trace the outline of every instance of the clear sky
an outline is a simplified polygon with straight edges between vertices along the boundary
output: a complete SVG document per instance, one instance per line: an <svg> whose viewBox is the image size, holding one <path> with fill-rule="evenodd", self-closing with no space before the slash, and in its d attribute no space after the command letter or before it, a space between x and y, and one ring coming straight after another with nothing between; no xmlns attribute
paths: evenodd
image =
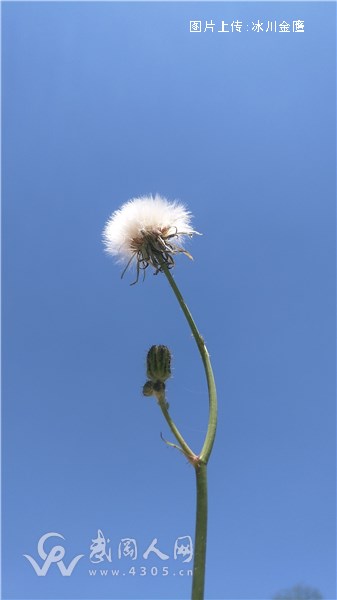
<svg viewBox="0 0 337 600"><path fill-rule="evenodd" d="M213 3L8 2L2 4L3 208L3 596L7 600L188 599L191 585L190 564L173 555L176 538L194 535L194 472L180 454L163 443L159 433L172 440L154 399L141 397L146 352L152 344L166 344L172 349L174 376L167 386L172 415L196 453L201 446L207 423L207 392L200 359L187 326L163 275L149 277L131 288L132 274L120 279L121 269L104 253L100 234L109 215L131 197L156 192L185 203L194 215L194 227L204 234L187 245L195 260L178 257L174 275L206 341L213 361L219 396L219 429L209 468L209 527L206 598L210 600L268 600L278 591L300 583L317 588L326 599L335 600L335 171L336 4L332 3ZM64 566L82 554L70 577L61 575L60 563L51 564L45 576L38 577L24 553L44 566L36 544L47 533L62 534L44 541L46 555L58 544L65 549ZM100 564L90 562L90 547L100 528L106 540L106 555ZM118 557L118 543L127 537L137 541L138 558ZM166 561L153 552L143 557L154 538ZM201 21L202 32L189 32L190 20ZM304 31L293 32L293 21L304 21ZM283 22L291 24L289 33L278 30ZM232 22L242 22L242 29L231 31ZM206 21L216 26L204 32Z"/></svg>

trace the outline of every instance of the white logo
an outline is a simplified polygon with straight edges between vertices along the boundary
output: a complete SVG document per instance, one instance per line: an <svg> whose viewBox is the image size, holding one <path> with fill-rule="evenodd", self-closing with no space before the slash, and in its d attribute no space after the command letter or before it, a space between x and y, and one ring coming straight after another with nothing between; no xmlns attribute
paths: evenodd
<svg viewBox="0 0 337 600"><path fill-rule="evenodd" d="M78 555L74 557L67 568L62 560L65 554L65 550L63 546L57 545L53 546L48 555L44 549L44 542L51 537L58 537L64 540L65 539L60 533L50 532L45 534L39 539L37 547L38 553L40 557L44 562L41 568L36 561L29 555L23 554L31 564L38 576L45 576L47 573L52 563L56 563L63 577L64 576L70 576L79 560L84 556L84 554Z"/></svg>
<svg viewBox="0 0 337 600"><path fill-rule="evenodd" d="M177 538L175 542L174 549L174 559L177 559L178 555L180 555L183 557L187 557L181 562L187 563L191 561L193 556L193 547L192 538L189 536L183 536Z"/></svg>
<svg viewBox="0 0 337 600"><path fill-rule="evenodd" d="M111 548L109 548L108 554L106 550L106 545L110 542L110 538L105 539L103 532L99 528L98 532L97 537L98 538L92 539L92 543L90 547L91 552L90 557L90 561L93 563L103 562L104 557L110 562L112 561L111 556Z"/></svg>

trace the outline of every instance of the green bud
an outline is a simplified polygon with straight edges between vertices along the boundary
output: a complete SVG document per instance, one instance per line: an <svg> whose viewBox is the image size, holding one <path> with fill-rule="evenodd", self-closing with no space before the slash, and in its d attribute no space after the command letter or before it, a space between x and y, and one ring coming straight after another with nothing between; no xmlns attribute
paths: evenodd
<svg viewBox="0 0 337 600"><path fill-rule="evenodd" d="M144 384L143 389L143 395L146 396L151 396L154 394L153 383L150 381L148 381Z"/></svg>
<svg viewBox="0 0 337 600"><path fill-rule="evenodd" d="M170 362L171 364L171 355L169 350L166 346L162 345L153 345L150 349L147 355L147 377L154 382L160 382L164 383L171 375Z"/></svg>

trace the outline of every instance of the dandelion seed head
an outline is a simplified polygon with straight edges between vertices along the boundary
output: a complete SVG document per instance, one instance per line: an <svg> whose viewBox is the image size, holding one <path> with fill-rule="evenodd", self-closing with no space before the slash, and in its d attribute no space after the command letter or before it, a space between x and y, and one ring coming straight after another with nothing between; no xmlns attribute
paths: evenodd
<svg viewBox="0 0 337 600"><path fill-rule="evenodd" d="M179 202L171 202L157 194L156 196L144 196L130 200L112 214L103 231L103 242L108 253L116 257L118 261L127 264L123 274L134 258L136 259L137 275L137 282L140 269L144 270L150 265L154 268L156 273L162 270L163 263L170 269L174 264L173 254L183 253L192 258L185 249L179 246L185 236L191 236L196 233L191 226L191 213Z"/></svg>
<svg viewBox="0 0 337 600"><path fill-rule="evenodd" d="M130 200L112 214L105 227L103 234L103 240L106 246L106 251L111 254L118 257L122 262L130 259L134 252L135 243L143 236L143 232L164 232L177 233L177 240L183 236L177 232L183 232L187 235L193 234L193 230L190 225L191 217L191 213L186 210L184 206L176 202L170 202L165 198L156 195L155 197L147 196L137 198Z"/></svg>

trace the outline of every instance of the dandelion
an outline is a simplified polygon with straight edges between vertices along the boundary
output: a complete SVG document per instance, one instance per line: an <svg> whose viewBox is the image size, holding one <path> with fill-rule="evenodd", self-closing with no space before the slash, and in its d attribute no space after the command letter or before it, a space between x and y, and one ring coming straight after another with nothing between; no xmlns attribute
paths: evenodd
<svg viewBox="0 0 337 600"><path fill-rule="evenodd" d="M160 196L139 197L129 201L118 210L114 212L106 224L103 233L103 239L107 252L126 265L122 277L135 259L137 274L135 284L139 279L140 270L144 272L150 264L155 274L163 272L183 312L199 350L206 376L209 400L209 417L203 445L199 453L195 453L187 443L172 419L169 410L169 404L166 399L166 381L171 375L171 355L166 345L156 345L151 347L147 356L146 382L143 387L143 396L154 396L172 433L178 444L169 442L162 438L168 445L181 451L195 470L197 487L196 526L195 534L192 591L192 600L204 600L207 528L207 465L213 448L217 423L217 397L213 372L208 351L186 303L171 273L175 255L182 253L191 258L190 254L182 245L185 237L191 237L198 233L191 226L191 214L181 203L171 202Z"/></svg>
<svg viewBox="0 0 337 600"><path fill-rule="evenodd" d="M103 241L109 254L115 256L126 265L122 274L122 278L135 258L137 274L135 284L139 279L140 270L144 271L150 264L154 269L156 274L163 270L164 265L170 270L175 264L174 255L182 253L192 259L190 253L181 245L185 236L191 237L199 232L194 231L190 223L192 215L183 205L175 201L170 203L166 198L158 196L145 196L132 199L112 214L103 231Z"/></svg>

